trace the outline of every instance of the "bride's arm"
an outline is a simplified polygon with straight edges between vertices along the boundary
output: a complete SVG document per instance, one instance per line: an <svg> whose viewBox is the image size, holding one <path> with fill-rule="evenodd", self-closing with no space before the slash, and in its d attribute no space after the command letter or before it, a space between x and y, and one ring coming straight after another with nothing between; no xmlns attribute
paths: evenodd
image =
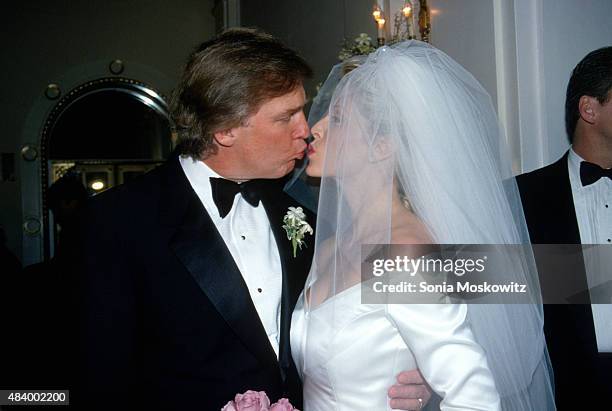
<svg viewBox="0 0 612 411"><path fill-rule="evenodd" d="M415 356L419 369L429 384L443 399L440 405L442 410L480 410L493 411L501 409L500 400L484 351L477 343L467 321L467 306L463 304L390 304L386 306L388 315Z"/></svg>

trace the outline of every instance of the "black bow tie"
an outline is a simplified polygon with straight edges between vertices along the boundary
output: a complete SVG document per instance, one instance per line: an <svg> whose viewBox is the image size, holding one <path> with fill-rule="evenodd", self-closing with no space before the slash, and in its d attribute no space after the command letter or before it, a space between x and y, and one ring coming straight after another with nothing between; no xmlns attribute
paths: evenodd
<svg viewBox="0 0 612 411"><path fill-rule="evenodd" d="M250 180L239 184L239 183L221 178L217 178L211 177L210 180L212 191L212 197L219 211L221 218L225 218L232 208L235 196L237 193L241 193L243 197L251 206L255 207L259 204L261 197L261 188L258 180Z"/></svg>
<svg viewBox="0 0 612 411"><path fill-rule="evenodd" d="M612 169L604 169L597 165L586 161L582 161L580 165L580 174L581 182L583 186L587 186L594 183L600 179L600 178L605 177L612 179Z"/></svg>

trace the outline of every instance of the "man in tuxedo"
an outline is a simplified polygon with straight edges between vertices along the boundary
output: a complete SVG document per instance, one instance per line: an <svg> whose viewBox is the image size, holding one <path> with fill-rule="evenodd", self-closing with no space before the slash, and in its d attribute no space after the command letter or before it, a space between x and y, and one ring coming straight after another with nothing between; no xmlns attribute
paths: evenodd
<svg viewBox="0 0 612 411"><path fill-rule="evenodd" d="M517 179L532 243L537 244L611 244L612 238L612 117L612 46L592 51L573 70L568 86L565 106L566 128L572 146L560 160L543 168L518 176ZM586 297L584 304L568 305L545 305L545 331L555 378L557 406L561 409L598 409L612 388L612 305L591 304L588 293L584 293ZM583 284L584 290L590 286L580 252L580 268L574 274L580 277L571 280ZM542 285L544 293L549 285L545 281ZM612 250L605 250L608 259Z"/></svg>
<svg viewBox="0 0 612 411"><path fill-rule="evenodd" d="M307 235L296 256L282 226L288 208L301 206L283 191L285 178L303 156L309 131L303 111L306 97L302 83L312 72L304 60L273 37L254 30L234 28L199 46L190 56L173 99L173 115L179 135L178 156L142 178L95 197L83 217L76 272L80 353L74 401L88 409L146 408L176 410L218 410L237 393L248 390L264 390L273 401L286 396L295 405L301 405L301 384L290 351L289 331L292 312L309 270L314 247L313 236ZM417 403L417 398L428 400L429 392L412 371L414 385L397 388L396 397ZM306 221L314 228L315 216L305 208Z"/></svg>

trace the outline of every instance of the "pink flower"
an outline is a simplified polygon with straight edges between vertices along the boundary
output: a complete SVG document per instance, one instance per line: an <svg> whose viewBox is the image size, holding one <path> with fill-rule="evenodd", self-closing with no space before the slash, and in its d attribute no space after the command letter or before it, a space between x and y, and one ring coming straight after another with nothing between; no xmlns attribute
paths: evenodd
<svg viewBox="0 0 612 411"><path fill-rule="evenodd" d="M262 391L258 392L249 390L243 394L237 394L234 400L227 403L221 411L269 411L270 402L265 392Z"/></svg>
<svg viewBox="0 0 612 411"><path fill-rule="evenodd" d="M294 408L292 404L285 398L282 398L277 402L270 407L269 411L299 411L298 409Z"/></svg>
<svg viewBox="0 0 612 411"><path fill-rule="evenodd" d="M220 410L223 411L237 411L236 405L234 401L230 401Z"/></svg>

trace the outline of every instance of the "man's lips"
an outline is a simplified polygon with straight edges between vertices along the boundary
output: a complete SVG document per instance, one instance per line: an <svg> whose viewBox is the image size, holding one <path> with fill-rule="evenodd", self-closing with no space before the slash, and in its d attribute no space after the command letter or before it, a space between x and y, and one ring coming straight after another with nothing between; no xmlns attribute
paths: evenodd
<svg viewBox="0 0 612 411"><path fill-rule="evenodd" d="M316 152L316 151L313 146L312 144L309 144L307 148L307 155L309 155L309 156Z"/></svg>

